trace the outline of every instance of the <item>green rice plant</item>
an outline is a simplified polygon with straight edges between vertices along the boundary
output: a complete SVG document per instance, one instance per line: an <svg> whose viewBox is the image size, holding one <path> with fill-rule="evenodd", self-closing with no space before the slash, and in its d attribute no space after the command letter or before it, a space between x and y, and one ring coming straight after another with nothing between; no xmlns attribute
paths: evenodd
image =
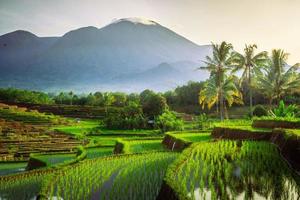
<svg viewBox="0 0 300 200"><path fill-rule="evenodd" d="M176 138L185 142L196 142L209 141L211 138L211 134L208 132L204 132L201 131L197 132L182 132L168 133L175 138Z"/></svg>
<svg viewBox="0 0 300 200"><path fill-rule="evenodd" d="M72 160L76 158L76 154L72 153L67 153L69 154L63 153L59 153L61 154L37 154L33 156L37 159L38 159L46 164L47 167L53 166L60 163L64 163L65 161Z"/></svg>
<svg viewBox="0 0 300 200"><path fill-rule="evenodd" d="M114 147L110 146L101 147L102 146L98 147L93 147L85 149L87 150L87 159L92 159L101 157L106 156L112 155Z"/></svg>
<svg viewBox="0 0 300 200"><path fill-rule="evenodd" d="M162 139L155 139L151 140L120 140L118 141L123 143L123 153L139 153L153 151L163 151L165 150L162 145Z"/></svg>
<svg viewBox="0 0 300 200"><path fill-rule="evenodd" d="M181 156L171 165L167 172L165 180L173 189L180 199L254 199L258 198L263 199L296 199L300 197L300 186L299 188L300 179L288 166L281 158L276 146L266 142L232 141L220 141L218 142L210 142L194 144L183 152Z"/></svg>
<svg viewBox="0 0 300 200"><path fill-rule="evenodd" d="M25 171L26 165L27 167L27 162L0 162L0 176L5 175L16 173L20 172Z"/></svg>
<svg viewBox="0 0 300 200"><path fill-rule="evenodd" d="M177 155L176 153L152 152L154 153L138 154L128 154L120 156L105 157L97 159L87 160L58 172L56 178L44 187L47 189L45 195L50 198L58 197L59 198L76 200L77 199L154 199L158 193L166 170L169 163L175 159Z"/></svg>
<svg viewBox="0 0 300 200"><path fill-rule="evenodd" d="M47 180L52 176L54 171L52 170L37 170L33 171L27 172L1 177L0 175L0 199L11 200L21 199L28 200L35 199L38 195L43 187L43 183Z"/></svg>

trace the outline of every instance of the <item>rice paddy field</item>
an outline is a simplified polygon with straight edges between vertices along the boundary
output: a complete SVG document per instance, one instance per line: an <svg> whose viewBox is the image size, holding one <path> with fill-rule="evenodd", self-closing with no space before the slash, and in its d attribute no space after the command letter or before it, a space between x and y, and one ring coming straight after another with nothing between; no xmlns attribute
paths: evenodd
<svg viewBox="0 0 300 200"><path fill-rule="evenodd" d="M27 164L27 162L5 162L1 163L0 161L0 176L5 175L14 174L20 172L25 171Z"/></svg>
<svg viewBox="0 0 300 200"><path fill-rule="evenodd" d="M277 148L270 143L262 142L245 141L241 142L231 141L219 141L221 142L195 144L183 152L179 159L168 169L167 181L176 191L180 199L298 199L300 192L299 184L300 179L281 158Z"/></svg>
<svg viewBox="0 0 300 200"><path fill-rule="evenodd" d="M238 130L238 134L260 132L267 135L272 133L273 129L257 128L252 127L252 120L230 120L221 122L217 120L207 122L208 129L200 130L197 122L191 121L185 122L185 130L172 132L162 133L158 130L112 130L103 127L99 118L89 119L68 118L61 116L49 115L12 106L2 105L0 120L1 129L0 138L0 200L27 200L37 199L92 200L96 199L111 200L127 199L134 200L163 200L167 199L176 200L198 200L207 199L220 200L239 199L298 200L300 196L300 178L299 173L290 163L284 151L280 151L281 146L274 142L278 137L268 141L243 140L233 139L223 137L215 138L212 133L215 127L222 133L223 129L230 130ZM299 129L284 129L285 134L283 138L292 138L292 146L299 138Z"/></svg>

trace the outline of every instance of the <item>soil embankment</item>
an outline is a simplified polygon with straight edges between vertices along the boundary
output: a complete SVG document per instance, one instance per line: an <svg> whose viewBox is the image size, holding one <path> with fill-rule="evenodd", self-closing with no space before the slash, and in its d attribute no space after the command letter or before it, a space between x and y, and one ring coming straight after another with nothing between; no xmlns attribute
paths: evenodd
<svg viewBox="0 0 300 200"><path fill-rule="evenodd" d="M186 142L177 138L172 136L173 135L167 134L166 134L162 142L162 143L166 148L171 150L174 151L181 151L190 145L191 143Z"/></svg>

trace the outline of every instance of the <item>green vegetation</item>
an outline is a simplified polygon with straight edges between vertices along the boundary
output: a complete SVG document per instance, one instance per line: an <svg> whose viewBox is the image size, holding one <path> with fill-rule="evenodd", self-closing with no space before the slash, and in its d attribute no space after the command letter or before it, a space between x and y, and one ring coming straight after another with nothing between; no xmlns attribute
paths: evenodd
<svg viewBox="0 0 300 200"><path fill-rule="evenodd" d="M184 133L172 134L172 135L177 138L188 142L194 142L192 143L196 142L209 141L211 138L210 133L192 133L186 132L188 133Z"/></svg>
<svg viewBox="0 0 300 200"><path fill-rule="evenodd" d="M51 104L54 102L46 93L35 91L22 90L13 88L0 88L0 100L7 102L22 103L42 104Z"/></svg>
<svg viewBox="0 0 300 200"><path fill-rule="evenodd" d="M226 199L239 198L248 199L263 198L292 199L295 195L299 194L299 179L295 178L293 173L281 158L275 146L264 142L244 142L223 141L215 143L207 143L195 144L183 152L181 156L174 162L168 170L165 180L174 190L180 199ZM251 186L256 184L256 188ZM264 188L264 192L259 192Z"/></svg>
<svg viewBox="0 0 300 200"><path fill-rule="evenodd" d="M156 93L150 90L145 90L139 94L127 94L119 92L100 92L78 95L71 91L52 94L13 89L0 89L0 102L15 103L20 107L0 104L0 161L0 195L0 199L139 199L169 199L176 196L180 199L299 199L300 193L299 163L300 113L298 106L300 99L298 64L287 68L287 54L281 50L273 50L270 58L266 52L255 53L256 45L246 45L244 55L237 53L230 43L223 42L219 45L213 43L213 55L206 58L205 65L199 68L210 72L210 78L204 82L190 82L186 85L164 93ZM242 76L238 78L234 73L243 70ZM272 104L280 102L277 108ZM253 108L253 102L259 104Z"/></svg>
<svg viewBox="0 0 300 200"><path fill-rule="evenodd" d="M45 166L48 167L53 166L57 164L64 163L66 161L72 160L76 158L76 154L72 153L66 154L67 153L62 153L60 154L39 154L31 155L36 159L40 160L41 162L45 163Z"/></svg>
<svg viewBox="0 0 300 200"><path fill-rule="evenodd" d="M6 180L7 179L0 180L0 198L3 199L7 199L11 200L16 199L25 199L27 200L35 198L38 195L42 188L43 183L46 179L49 174L49 172L43 172L39 171L37 172L33 172L20 175L13 176L10 178Z"/></svg>
<svg viewBox="0 0 300 200"><path fill-rule="evenodd" d="M27 167L27 162L0 162L0 176L5 175L11 174L19 172L25 171L26 165Z"/></svg>
<svg viewBox="0 0 300 200"><path fill-rule="evenodd" d="M119 139L116 148L122 148L120 149L114 149L116 150L126 154L133 153L139 153L153 151L163 151L165 150L162 145L162 138L157 138L153 137L155 138L137 139Z"/></svg>
<svg viewBox="0 0 300 200"><path fill-rule="evenodd" d="M183 130L183 124L184 126L183 120L179 119L174 112L172 112L167 110L159 116L157 118L155 122L157 128L158 128L163 132L165 132L175 130Z"/></svg>
<svg viewBox="0 0 300 200"><path fill-rule="evenodd" d="M272 121L285 122L285 121L288 122L294 122L298 123L299 122L300 124L300 118L288 117L282 117L266 116L262 116L264 117L254 118L254 120L260 120L264 121L264 120L268 121Z"/></svg>
<svg viewBox="0 0 300 200"><path fill-rule="evenodd" d="M93 133L97 133L98 129L100 125L100 121L98 120L89 120L86 119L82 120L77 121L79 122L73 121L73 123L66 125L61 125L52 127L53 130L57 130L65 133L77 136L82 137L88 134Z"/></svg>
<svg viewBox="0 0 300 200"><path fill-rule="evenodd" d="M256 105L254 109L252 114L254 115L252 116L259 117L266 116L268 115L268 111L267 110L264 106L260 105Z"/></svg>
<svg viewBox="0 0 300 200"><path fill-rule="evenodd" d="M89 199L93 198L106 199L115 199L121 197L125 199L140 199L155 198L158 193L167 167L175 158L177 154L173 153L149 153L145 154L141 154L109 157L85 161L80 164L62 171L47 185L47 190L44 190L46 195L51 197L58 196L64 199ZM84 191L83 187L86 188Z"/></svg>
<svg viewBox="0 0 300 200"><path fill-rule="evenodd" d="M216 104L219 106L220 115L220 119L223 120L226 114L226 104L230 107L233 103L242 104L241 95L239 91L234 83L234 77L230 75L229 77L226 73L231 70L232 66L236 65L235 60L237 56L236 53L234 53L232 45L225 42L223 42L219 45L217 44L213 44L213 58L207 56L205 63L206 65L199 68L199 69L206 70L210 72L210 79L206 81L206 83L203 90L200 91L199 96L199 103L203 105L203 107L206 103L209 109Z"/></svg>
<svg viewBox="0 0 300 200"><path fill-rule="evenodd" d="M285 95L289 94L293 94L299 91L300 79L300 75L297 71L300 65L299 63L293 65L286 70L288 55L287 53L280 49L274 49L271 56L270 60L270 64L264 68L264 73L258 77L258 88L260 88L262 92L268 99L270 104L272 104L274 100L278 102Z"/></svg>
<svg viewBox="0 0 300 200"><path fill-rule="evenodd" d="M246 45L244 51L244 55L237 53L237 64L236 68L232 71L236 71L243 70L242 76L240 79L240 85L241 85L243 81L247 82L249 89L249 102L250 108L249 106L250 112L250 116L253 117L253 104L252 79L256 76L257 76L261 75L260 70L262 68L268 65L268 57L267 55L268 53L264 51L257 54L255 54L255 49L257 49L257 47L254 43L254 45Z"/></svg>
<svg viewBox="0 0 300 200"><path fill-rule="evenodd" d="M134 103L130 103L129 105L124 107L117 112L113 113L108 113L104 121L105 127L109 129L144 129L148 127L147 120L147 119L144 115L142 109L138 104Z"/></svg>
<svg viewBox="0 0 300 200"><path fill-rule="evenodd" d="M98 147L91 147L86 149L87 153L87 159L92 159L101 157L106 156L112 155L113 153L113 151L114 147L112 146L100 146Z"/></svg>
<svg viewBox="0 0 300 200"><path fill-rule="evenodd" d="M274 108L273 110L270 110L271 116L276 117L295 118L296 115L299 110L295 104L293 104L286 106L285 105L283 100L281 100L278 106L278 108Z"/></svg>
<svg viewBox="0 0 300 200"><path fill-rule="evenodd" d="M0 115L2 119L13 121L18 121L30 124L47 124L52 123L56 124L63 123L67 123L66 119L63 118L58 116L51 115L47 115L43 113L41 113L35 110L28 110L25 108L14 106L9 106L5 104L0 104Z"/></svg>

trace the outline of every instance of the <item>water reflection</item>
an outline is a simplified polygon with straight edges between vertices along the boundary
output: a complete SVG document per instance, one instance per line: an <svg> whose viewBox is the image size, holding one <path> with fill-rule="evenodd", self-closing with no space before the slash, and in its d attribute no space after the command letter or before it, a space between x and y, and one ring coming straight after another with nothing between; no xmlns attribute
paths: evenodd
<svg viewBox="0 0 300 200"><path fill-rule="evenodd" d="M194 199L220 199L224 200L231 199L240 199L251 200L256 199L287 200L300 199L300 185L299 176L295 174L281 158L276 148L272 146L267 147L269 144L264 144L256 149L249 148L245 149L246 144L244 141L243 145L231 144L231 147L220 148L221 154L215 150L210 152L206 150L205 155L201 155L201 148L193 152L192 160L188 160L188 164L183 165L181 170L190 171L190 178L182 182L182 174L177 175L177 181L183 185L183 191L187 191L188 196Z"/></svg>

